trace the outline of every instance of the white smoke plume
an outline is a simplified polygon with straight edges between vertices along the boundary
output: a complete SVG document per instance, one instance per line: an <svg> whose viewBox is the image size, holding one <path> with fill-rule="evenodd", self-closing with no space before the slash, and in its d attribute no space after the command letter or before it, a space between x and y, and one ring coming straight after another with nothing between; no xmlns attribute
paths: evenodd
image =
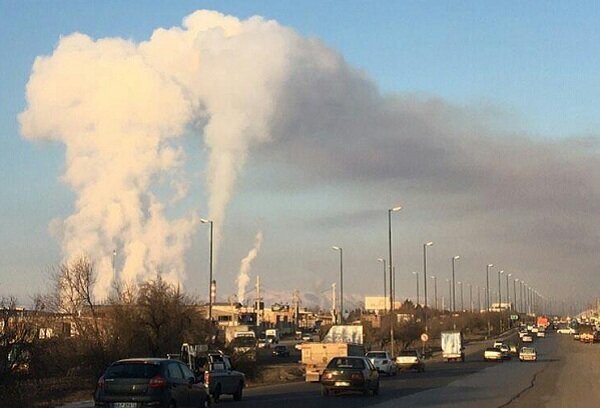
<svg viewBox="0 0 600 408"><path fill-rule="evenodd" d="M236 280L238 285L238 289L237 296L240 303L244 304L246 291L246 287L250 279L250 274L252 263L255 260L259 253L262 245L263 239L263 235L260 230L255 236L255 240L254 247L250 250L245 258L243 258L241 262L239 274Z"/></svg>

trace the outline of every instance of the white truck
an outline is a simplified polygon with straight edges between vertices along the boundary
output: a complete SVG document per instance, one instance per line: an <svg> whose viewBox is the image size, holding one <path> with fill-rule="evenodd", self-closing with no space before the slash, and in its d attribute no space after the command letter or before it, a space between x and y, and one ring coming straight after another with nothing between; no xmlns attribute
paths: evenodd
<svg viewBox="0 0 600 408"><path fill-rule="evenodd" d="M464 362L465 359L463 342L462 333L458 331L449 331L441 333L441 340L442 356L445 361L460 361Z"/></svg>
<svg viewBox="0 0 600 408"><path fill-rule="evenodd" d="M268 343L273 344L278 344L280 340L279 330L277 329L266 329L265 332L265 337Z"/></svg>

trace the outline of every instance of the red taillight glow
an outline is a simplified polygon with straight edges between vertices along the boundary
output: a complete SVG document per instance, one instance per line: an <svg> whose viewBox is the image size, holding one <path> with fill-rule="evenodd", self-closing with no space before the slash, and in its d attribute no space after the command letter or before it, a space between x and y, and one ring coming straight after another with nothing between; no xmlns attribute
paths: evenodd
<svg viewBox="0 0 600 408"><path fill-rule="evenodd" d="M351 375L351 379L354 380L363 380L363 374L361 373L354 373Z"/></svg>
<svg viewBox="0 0 600 408"><path fill-rule="evenodd" d="M97 383L97 387L100 389L104 389L105 385L105 383L104 376L101 376L98 381Z"/></svg>
<svg viewBox="0 0 600 408"><path fill-rule="evenodd" d="M163 377L159 375L157 375L150 380L149 385L150 388L164 388L166 385L166 379Z"/></svg>

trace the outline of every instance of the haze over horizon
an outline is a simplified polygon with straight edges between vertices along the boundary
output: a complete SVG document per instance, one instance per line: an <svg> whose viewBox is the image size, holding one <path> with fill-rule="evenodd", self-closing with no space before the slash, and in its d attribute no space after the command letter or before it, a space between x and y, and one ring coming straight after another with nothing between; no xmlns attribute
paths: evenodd
<svg viewBox="0 0 600 408"><path fill-rule="evenodd" d="M426 3L386 8L337 2L312 9L297 6L254 8L234 2L216 11L197 11L186 1L171 9L158 2L142 13L140 2L128 16L110 19L126 11L116 4L98 5L96 21L76 6L62 14L55 10L44 16L31 5L4 4L0 32L10 43L2 46L0 128L5 147L0 153L2 168L0 230L0 296L17 295L22 302L46 285L44 270L84 252L93 259L99 273L98 299L107 293L112 273L112 253L117 249L116 270L124 279L147 279L159 269L170 282L181 282L186 291L205 300L208 289L208 230L199 218L214 219L218 299L250 290L257 273L274 302L300 289L305 303L327 305L326 294L332 282L338 282L338 255L330 249L334 244L344 249L345 294L356 303L361 296L383 294L382 266L376 258L387 258L387 209L402 204L403 210L393 214L394 248L398 297L415 297L413 270L422 274L422 243L434 241L428 252L428 275L437 275L439 295L446 294L452 256L461 255L457 270L460 281L485 286L485 265L495 264L490 281L496 283L497 270L505 270L556 301L586 302L598 296L598 240L600 205L600 168L597 133L600 127L598 33L592 26L597 7L585 16L579 9L566 14L557 6L540 14L534 7L512 11L450 5L435 7L426 26L417 24L428 12ZM543 28L560 16L575 25L568 34ZM52 22L37 32L31 29L45 21ZM338 20L329 14L340 10Z"/></svg>

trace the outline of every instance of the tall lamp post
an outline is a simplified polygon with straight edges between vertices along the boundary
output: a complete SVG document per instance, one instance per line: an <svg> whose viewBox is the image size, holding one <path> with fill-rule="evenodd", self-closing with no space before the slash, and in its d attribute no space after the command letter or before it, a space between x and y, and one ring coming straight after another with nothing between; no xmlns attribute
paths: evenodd
<svg viewBox="0 0 600 408"><path fill-rule="evenodd" d="M469 303L470 313L473 313L473 305L472 288L472 284L468 283L469 291Z"/></svg>
<svg viewBox="0 0 600 408"><path fill-rule="evenodd" d="M452 280L450 279L446 279L446 281L448 284L448 295L450 300L449 301L449 310L452 311L453 311L452 302Z"/></svg>
<svg viewBox="0 0 600 408"><path fill-rule="evenodd" d="M341 247L337 246L332 246L332 250L339 251L340 257L340 322L343 323L344 318L343 313L344 315L343 301L344 297L343 296L343 250Z"/></svg>
<svg viewBox="0 0 600 408"><path fill-rule="evenodd" d="M424 269L424 310L425 330L426 334L428 331L427 308L428 306L427 281L427 247L432 246L434 242L428 242L423 244Z"/></svg>
<svg viewBox="0 0 600 408"><path fill-rule="evenodd" d="M387 295L386 282L386 260L382 258L378 258L377 261L383 263L383 273L384 293L384 310L387 310L387 298L386 300Z"/></svg>
<svg viewBox="0 0 600 408"><path fill-rule="evenodd" d="M213 289L213 233L213 221L205 219L200 219L201 223L208 224L210 225L209 253L209 283L208 287L209 293L209 303L208 318L211 323L212 319Z"/></svg>
<svg viewBox="0 0 600 408"><path fill-rule="evenodd" d="M512 273L508 273L506 276L506 284L507 302L507 309L509 306L512 311L512 305L510 297L509 284L509 279L512 275Z"/></svg>
<svg viewBox="0 0 600 408"><path fill-rule="evenodd" d="M490 313L490 297L489 276L489 272L491 267L493 267L493 264L487 264L486 269L486 289L487 311L487 318L488 334L488 338L491 334L491 330Z"/></svg>
<svg viewBox="0 0 600 408"><path fill-rule="evenodd" d="M458 281L457 284L459 285L460 291L461 309L460 307L461 312L464 311L463 292L463 283L460 281Z"/></svg>
<svg viewBox="0 0 600 408"><path fill-rule="evenodd" d="M436 276L433 276L432 274L431 278L433 279L434 283L434 290L435 308L437 311L438 307L438 303L437 288L437 280Z"/></svg>
<svg viewBox="0 0 600 408"><path fill-rule="evenodd" d="M515 310L518 314L520 311L518 305L517 288L516 290L517 284L518 281L519 283L519 279L517 278L516 277L513 281L513 289L515 308Z"/></svg>
<svg viewBox="0 0 600 408"><path fill-rule="evenodd" d="M390 311L391 315L390 334L390 338L391 354L394 355L394 351L395 333L394 335L395 323L394 324L395 317L393 316L394 310L394 301L395 291L393 267L392 248L392 220L391 216L392 212L398 212L403 208L399 206L389 209L388 209L388 259L389 277L390 299Z"/></svg>
<svg viewBox="0 0 600 408"><path fill-rule="evenodd" d="M498 307L501 312L502 308L502 304L501 287L501 275L504 274L504 270L500 270L498 273Z"/></svg>
<svg viewBox="0 0 600 408"><path fill-rule="evenodd" d="M452 258L452 311L454 312L456 311L455 294L455 264L456 260L460 259L460 256L457 255Z"/></svg>
<svg viewBox="0 0 600 408"><path fill-rule="evenodd" d="M418 273L413 271L412 274L415 275L416 281L416 303L415 307L420 304L419 287L419 278Z"/></svg>

